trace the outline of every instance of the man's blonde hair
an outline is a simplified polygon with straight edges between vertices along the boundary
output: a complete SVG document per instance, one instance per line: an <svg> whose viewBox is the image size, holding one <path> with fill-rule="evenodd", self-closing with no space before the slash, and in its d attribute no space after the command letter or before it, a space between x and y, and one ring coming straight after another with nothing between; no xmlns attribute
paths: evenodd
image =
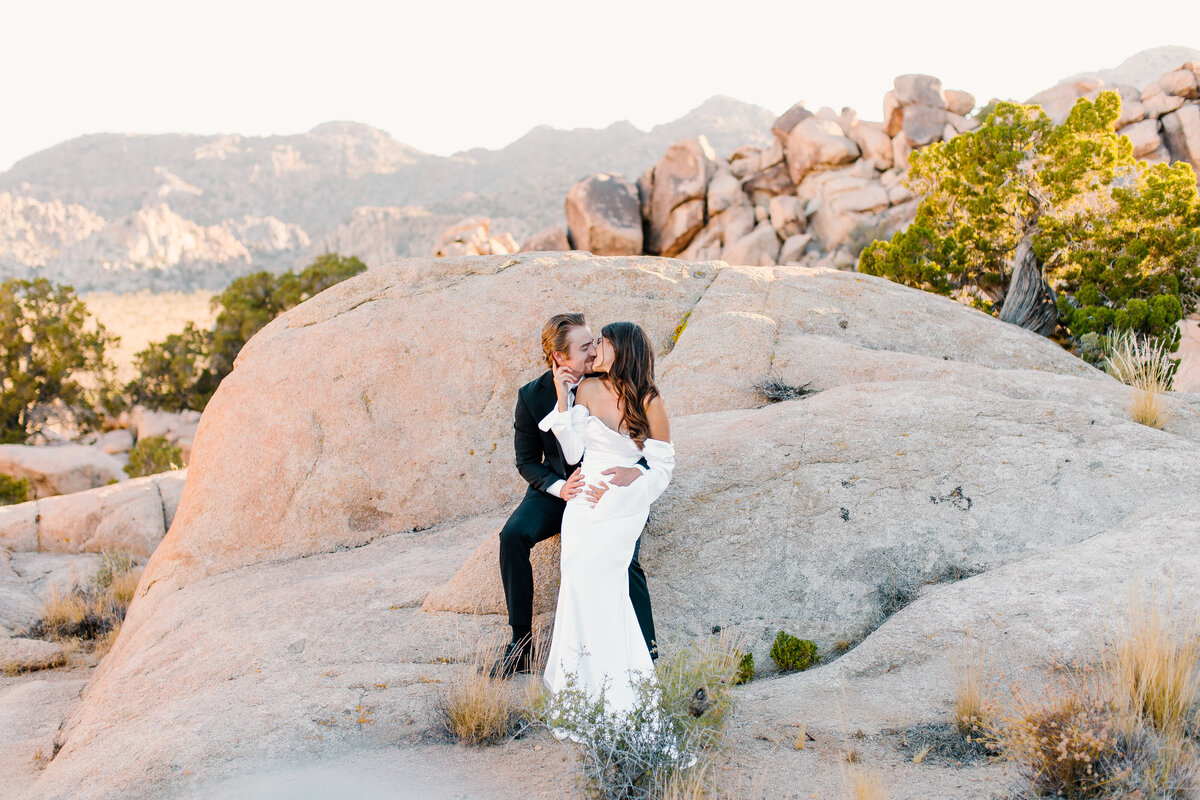
<svg viewBox="0 0 1200 800"><path fill-rule="evenodd" d="M587 326L583 313L562 313L554 316L543 326L541 339L545 360L550 368L555 367L552 353L557 352L566 354L568 350L567 337L573 328Z"/></svg>

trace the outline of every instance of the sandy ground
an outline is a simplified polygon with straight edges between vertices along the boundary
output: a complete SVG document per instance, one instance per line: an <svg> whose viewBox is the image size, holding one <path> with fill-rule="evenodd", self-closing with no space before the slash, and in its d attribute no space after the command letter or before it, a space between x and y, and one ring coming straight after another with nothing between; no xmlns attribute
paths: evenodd
<svg viewBox="0 0 1200 800"><path fill-rule="evenodd" d="M201 327L211 327L216 317L209 304L214 292L199 290L191 293L142 291L137 293L119 294L98 292L86 294L83 298L91 314L112 333L120 337L120 343L110 352L118 371L118 378L124 383L137 375L133 365L134 355L152 342L160 341L170 334L180 332L189 320Z"/></svg>

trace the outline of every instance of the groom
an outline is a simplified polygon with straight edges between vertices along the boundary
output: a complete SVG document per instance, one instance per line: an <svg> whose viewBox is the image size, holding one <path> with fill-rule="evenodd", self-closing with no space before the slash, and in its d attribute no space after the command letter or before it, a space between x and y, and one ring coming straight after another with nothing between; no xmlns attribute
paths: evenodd
<svg viewBox="0 0 1200 800"><path fill-rule="evenodd" d="M492 674L505 677L531 669L533 650L531 633L533 586L530 552L535 544L559 533L566 503L584 490L584 481L577 465L567 464L554 433L542 431L537 424L558 405L551 369L565 365L579 381L589 372L595 353L595 342L582 313L555 314L542 329L542 347L549 370L519 389L515 411L514 438L517 471L530 484L525 496L500 533L500 567L513 639L492 669ZM629 593L640 627L652 656L657 656L650 600L644 573L638 561L640 538L629 568ZM637 467L617 467L603 471L611 485L627 486L644 473Z"/></svg>

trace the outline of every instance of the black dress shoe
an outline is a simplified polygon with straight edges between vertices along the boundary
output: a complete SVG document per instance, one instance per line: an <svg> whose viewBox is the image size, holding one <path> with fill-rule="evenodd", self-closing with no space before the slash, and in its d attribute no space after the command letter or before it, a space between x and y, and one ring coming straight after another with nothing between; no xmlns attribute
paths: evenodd
<svg viewBox="0 0 1200 800"><path fill-rule="evenodd" d="M532 668L532 643L528 638L521 641L508 644L503 655L493 663L489 671L490 677L508 678L518 673L530 673Z"/></svg>

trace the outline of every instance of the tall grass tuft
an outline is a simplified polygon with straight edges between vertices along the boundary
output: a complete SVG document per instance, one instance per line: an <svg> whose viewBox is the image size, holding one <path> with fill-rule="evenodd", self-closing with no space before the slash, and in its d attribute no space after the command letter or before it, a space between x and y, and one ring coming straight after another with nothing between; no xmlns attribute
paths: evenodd
<svg viewBox="0 0 1200 800"><path fill-rule="evenodd" d="M496 743L513 735L519 727L524 711L524 698L512 680L492 676L490 666L504 653L504 644L497 640L481 644L444 685L434 702L434 710L443 732L457 741L470 745L484 745ZM537 682L536 676L530 682Z"/></svg>
<svg viewBox="0 0 1200 800"><path fill-rule="evenodd" d="M1134 718L1142 720L1164 735L1171 736L1182 733L1195 723L1197 703L1200 699L1200 621L1195 607L1186 606L1181 614L1172 614L1150 599L1140 585L1134 583L1128 590L1125 616L1114 632L1106 664L1108 674L1118 700ZM1169 593L1165 601L1169 607L1172 598Z"/></svg>
<svg viewBox="0 0 1200 800"><path fill-rule="evenodd" d="M1134 395L1129 410L1132 420L1157 429L1162 428L1173 414L1175 406L1167 401L1167 393L1171 388L1175 365L1166 346L1162 341L1143 338L1128 330L1116 335L1109 343L1104 363L1107 372L1134 389Z"/></svg>
<svg viewBox="0 0 1200 800"><path fill-rule="evenodd" d="M984 682L985 665L981 654L976 651L967 643L954 666L955 676L955 692L954 725L961 735L965 737L978 736L987 714L987 700Z"/></svg>
<svg viewBox="0 0 1200 800"><path fill-rule="evenodd" d="M886 791L883 779L879 773L856 764L848 769L844 774L844 780L847 800L886 800Z"/></svg>

